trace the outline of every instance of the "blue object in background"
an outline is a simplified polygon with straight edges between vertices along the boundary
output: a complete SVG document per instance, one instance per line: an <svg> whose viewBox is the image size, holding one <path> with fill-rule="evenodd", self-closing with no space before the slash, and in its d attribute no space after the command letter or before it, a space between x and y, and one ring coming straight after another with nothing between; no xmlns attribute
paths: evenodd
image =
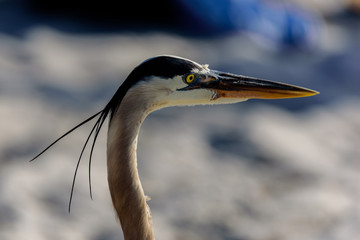
<svg viewBox="0 0 360 240"><path fill-rule="evenodd" d="M202 35L207 34L215 35L225 33L237 31L243 31L250 32L271 40L276 43L295 46L312 44L320 27L320 22L317 16L298 7L287 3L280 4L279 2L256 0L194 0L190 1L186 0L178 0L178 2L183 9L186 16L183 17L184 26L191 32Z"/></svg>

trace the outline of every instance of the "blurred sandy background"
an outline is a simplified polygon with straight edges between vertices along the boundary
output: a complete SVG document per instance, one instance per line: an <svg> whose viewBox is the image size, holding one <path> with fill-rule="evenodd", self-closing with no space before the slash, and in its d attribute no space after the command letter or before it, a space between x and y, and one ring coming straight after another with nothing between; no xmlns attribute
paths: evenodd
<svg viewBox="0 0 360 240"><path fill-rule="evenodd" d="M0 126L0 240L84 239L99 240L122 239L122 233L113 211L107 186L105 154L106 138L106 125L103 130L95 149L92 168L93 200L89 198L87 154L83 157L76 184L71 214L67 210L73 172L82 146L92 125L87 124L59 143L34 162L27 162L59 136L87 117L101 110L133 68L147 58L161 54L179 55L210 66L215 69L304 86L321 92L318 96L303 99L275 100L254 100L229 106L178 108L163 109L150 115L143 125L139 141L139 169L145 192L152 198L150 202L157 239L296 240L313 239L340 240L357 239L360 235L360 99L359 95L360 57L360 22L358 1L207 1L208 5L201 1L160 1L159 5L137 1L129 5L118 6L112 1L96 2L86 1L56 1L51 6L46 1L4 0L0 2L0 111L2 122Z"/></svg>

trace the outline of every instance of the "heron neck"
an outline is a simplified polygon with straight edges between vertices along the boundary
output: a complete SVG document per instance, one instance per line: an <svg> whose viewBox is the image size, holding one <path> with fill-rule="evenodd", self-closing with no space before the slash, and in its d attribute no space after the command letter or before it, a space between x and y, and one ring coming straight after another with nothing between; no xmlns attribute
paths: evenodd
<svg viewBox="0 0 360 240"><path fill-rule="evenodd" d="M108 182L113 204L120 221L122 227L125 240L139 239L150 240L155 239L153 231L151 214L150 209L146 202L146 198L140 180L137 167L137 161L136 152L138 135L140 127L146 115L145 109L134 109L134 106L140 106L133 102L130 105L123 101L114 115L109 124L107 151L108 177ZM133 106L129 110L127 106Z"/></svg>

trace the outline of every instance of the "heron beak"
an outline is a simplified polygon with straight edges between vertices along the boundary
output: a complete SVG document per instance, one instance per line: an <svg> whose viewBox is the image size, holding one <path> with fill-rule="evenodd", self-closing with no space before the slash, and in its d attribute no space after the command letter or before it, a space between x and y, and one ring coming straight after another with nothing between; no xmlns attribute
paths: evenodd
<svg viewBox="0 0 360 240"><path fill-rule="evenodd" d="M215 98L234 98L257 99L270 99L291 98L306 97L319 94L319 92L305 88L287 84L265 80L255 78L216 71L211 71L211 74L206 78L193 85L189 85L186 90L201 88L212 89L216 94Z"/></svg>

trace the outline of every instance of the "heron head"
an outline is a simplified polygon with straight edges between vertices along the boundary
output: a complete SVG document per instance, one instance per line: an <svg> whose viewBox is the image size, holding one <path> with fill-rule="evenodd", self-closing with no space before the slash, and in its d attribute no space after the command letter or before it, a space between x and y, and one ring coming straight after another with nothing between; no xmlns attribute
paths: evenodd
<svg viewBox="0 0 360 240"><path fill-rule="evenodd" d="M127 93L134 93L139 97L145 98L148 102L152 102L152 106L156 109L162 107L184 105L215 104L234 103L243 101L254 98L261 99L270 99L287 98L306 97L318 94L318 92L308 89L292 85L270 81L239 75L212 70L208 68L208 65L202 65L190 60L174 56L158 56L145 61L133 70L121 87L127 87Z"/></svg>

